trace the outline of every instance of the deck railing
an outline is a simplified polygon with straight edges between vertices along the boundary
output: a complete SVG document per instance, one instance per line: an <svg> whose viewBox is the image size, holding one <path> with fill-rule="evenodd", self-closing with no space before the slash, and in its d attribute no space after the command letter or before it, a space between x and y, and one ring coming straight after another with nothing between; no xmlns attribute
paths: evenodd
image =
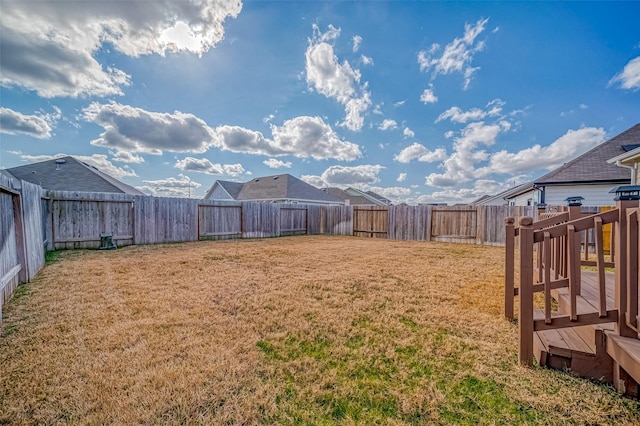
<svg viewBox="0 0 640 426"><path fill-rule="evenodd" d="M519 358L521 363L528 365L533 364L533 333L537 331L610 322L616 323L616 333L636 338L639 331L638 303L640 224L640 210L636 201L624 200L618 202L615 209L596 214L585 216L579 213L579 208L535 222L529 217L521 217L517 228L512 218L506 218L505 305L505 317L514 320L514 296L519 296L518 322L520 334ZM581 305L581 267L587 265L596 268L597 280L597 312L590 312ZM616 301L614 309L608 309L606 299L605 268L616 268ZM568 316L553 312L551 290L568 288ZM603 229L607 224L615 228L611 240L615 242L615 247L604 247ZM516 237L518 237L519 261L519 287L515 288L515 267ZM534 311L534 293L543 293L542 310ZM594 241L593 257L589 258L588 232ZM609 261L604 257L607 248L611 257L616 253L615 262Z"/></svg>

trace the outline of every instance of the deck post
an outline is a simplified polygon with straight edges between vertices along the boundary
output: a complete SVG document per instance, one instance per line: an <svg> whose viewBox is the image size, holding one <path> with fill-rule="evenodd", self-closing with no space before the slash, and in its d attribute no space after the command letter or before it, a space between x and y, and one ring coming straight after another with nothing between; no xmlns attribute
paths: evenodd
<svg viewBox="0 0 640 426"><path fill-rule="evenodd" d="M626 319L628 291L627 287L628 281L628 256L638 256L638 247L628 247L627 224L627 214L626 209L631 208L638 207L638 195L630 196L622 191L626 187L622 186L615 189L616 195L615 199L617 208L619 212L619 217L615 227L615 250L616 254L615 265L615 307L618 311L618 318L614 330L616 334L625 337L632 337L637 338L638 334L634 330L627 326Z"/></svg>
<svg viewBox="0 0 640 426"><path fill-rule="evenodd" d="M514 320L514 277L515 249L515 218L509 217L505 219L505 309L504 307L505 317L510 320Z"/></svg>
<svg viewBox="0 0 640 426"><path fill-rule="evenodd" d="M534 350L533 345L534 333L533 309L533 219L530 217L523 217L519 219L520 229L520 274L519 297L519 362L524 365L529 366L533 365Z"/></svg>
<svg viewBox="0 0 640 426"><path fill-rule="evenodd" d="M587 248L588 242L586 232L581 232L580 234L576 235L573 244L570 243L571 239L567 238L567 243L569 252L567 254L567 259L569 263L568 269L569 277L573 276L576 296L581 294L581 269L580 265L581 259L581 248L583 235L585 242L585 252L587 252ZM581 208L584 198L580 196L573 196L566 199L569 212L569 221L580 219L582 217ZM573 264L571 258L576 259Z"/></svg>

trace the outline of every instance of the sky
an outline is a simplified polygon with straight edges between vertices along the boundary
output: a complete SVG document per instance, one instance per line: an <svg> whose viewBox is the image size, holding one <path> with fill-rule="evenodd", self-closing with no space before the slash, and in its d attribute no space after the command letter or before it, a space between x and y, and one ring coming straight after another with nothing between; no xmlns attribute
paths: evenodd
<svg viewBox="0 0 640 426"><path fill-rule="evenodd" d="M288 173L318 187L351 187L374 191L398 203L465 203L536 178L640 122L640 2L524 2L290 1L162 0L146 1L0 1L0 169L70 154L149 194L159 196L202 197L216 180L247 181L257 177Z"/></svg>

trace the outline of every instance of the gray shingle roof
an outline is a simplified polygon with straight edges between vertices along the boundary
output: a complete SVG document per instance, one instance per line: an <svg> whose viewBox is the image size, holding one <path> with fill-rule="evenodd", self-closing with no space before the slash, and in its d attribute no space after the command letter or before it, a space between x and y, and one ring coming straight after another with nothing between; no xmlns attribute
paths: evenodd
<svg viewBox="0 0 640 426"><path fill-rule="evenodd" d="M124 183L101 171L70 156L64 157L7 169L7 171L17 178L39 185L48 190L92 192L123 193L133 195L145 195L144 193L133 187Z"/></svg>
<svg viewBox="0 0 640 426"><path fill-rule="evenodd" d="M237 200L284 200L317 201L339 203L344 203L344 201L330 194L304 182L288 174L276 175L256 178L243 184L242 189L238 192Z"/></svg>
<svg viewBox="0 0 640 426"><path fill-rule="evenodd" d="M591 183L595 182L610 183L628 183L630 179L629 171L614 164L607 164L608 160L625 152L624 145L631 145L640 143L640 123L590 150L573 160L561 166L536 180L535 184L540 186L553 184L576 183L584 182Z"/></svg>
<svg viewBox="0 0 640 426"><path fill-rule="evenodd" d="M216 183L220 186L235 200L237 200L238 195L242 188L244 183L240 182L236 182L228 181L217 180L207 192L204 198L209 199L215 187Z"/></svg>
<svg viewBox="0 0 640 426"><path fill-rule="evenodd" d="M341 189L336 187L330 187L323 190L327 192L337 198L344 200L349 200L350 205L376 205L375 203L363 196L352 195Z"/></svg>

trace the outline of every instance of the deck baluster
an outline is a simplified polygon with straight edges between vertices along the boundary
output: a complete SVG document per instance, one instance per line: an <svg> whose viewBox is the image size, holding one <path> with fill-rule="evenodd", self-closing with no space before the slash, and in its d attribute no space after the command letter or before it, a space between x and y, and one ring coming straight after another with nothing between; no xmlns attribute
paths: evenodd
<svg viewBox="0 0 640 426"><path fill-rule="evenodd" d="M519 222L520 226L519 230L520 246L520 276L519 299L519 335L520 339L519 352L519 360L522 365L533 366L533 333L534 329L533 314L533 284L534 274L533 267L534 263L533 254L533 229L532 225L533 221L531 217L522 217Z"/></svg>

